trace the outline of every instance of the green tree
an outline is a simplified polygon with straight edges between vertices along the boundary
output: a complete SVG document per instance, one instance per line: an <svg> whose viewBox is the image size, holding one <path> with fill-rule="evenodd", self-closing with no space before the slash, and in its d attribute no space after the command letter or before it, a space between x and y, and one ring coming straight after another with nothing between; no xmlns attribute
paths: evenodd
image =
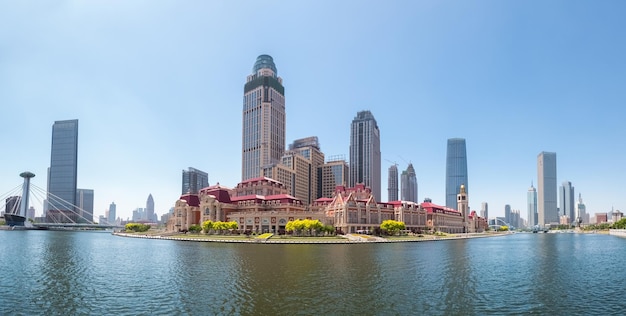
<svg viewBox="0 0 626 316"><path fill-rule="evenodd" d="M380 227L381 229L386 231L390 235L394 235L401 230L404 230L406 227L404 222L392 220L386 220L381 223Z"/></svg>
<svg viewBox="0 0 626 316"><path fill-rule="evenodd" d="M128 223L125 225L125 229L126 231L139 232L144 232L150 229L151 226L149 225L138 223Z"/></svg>
<svg viewBox="0 0 626 316"><path fill-rule="evenodd" d="M622 219L614 223L613 226L614 229L626 229L626 218L622 218Z"/></svg>
<svg viewBox="0 0 626 316"><path fill-rule="evenodd" d="M503 226L499 226L501 227L497 230L500 231L508 231L509 229L509 227L504 225Z"/></svg>
<svg viewBox="0 0 626 316"><path fill-rule="evenodd" d="M202 230L206 233L208 234L213 228L213 222L209 220L208 220L202 223Z"/></svg>
<svg viewBox="0 0 626 316"><path fill-rule="evenodd" d="M191 225L188 230L189 232L196 233L196 234L200 232L201 230L202 232L202 226L200 225Z"/></svg>

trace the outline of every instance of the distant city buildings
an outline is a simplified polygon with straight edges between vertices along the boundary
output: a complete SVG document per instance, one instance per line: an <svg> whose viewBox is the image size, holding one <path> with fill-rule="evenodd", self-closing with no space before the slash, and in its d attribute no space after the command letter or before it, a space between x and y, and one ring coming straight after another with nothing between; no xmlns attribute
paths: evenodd
<svg viewBox="0 0 626 316"><path fill-rule="evenodd" d="M404 201L420 202L418 200L418 187L416 174L412 164L410 162L406 170L402 172L401 177L401 199Z"/></svg>
<svg viewBox="0 0 626 316"><path fill-rule="evenodd" d="M267 55L259 55L253 67L252 73L248 76L244 87L243 110L242 143L242 180L260 177L263 166L280 162L285 150L285 132L286 128L285 95L282 78L277 76L277 69L271 56Z"/></svg>
<svg viewBox="0 0 626 316"><path fill-rule="evenodd" d="M359 111L351 123L350 142L350 158L349 160L350 184L351 188L361 183L371 188L373 196L377 201L381 201L381 163L380 140L380 133L379 128L373 114L369 111Z"/></svg>
<svg viewBox="0 0 626 316"><path fill-rule="evenodd" d="M537 211L537 192L531 182L531 186L528 190L527 195L527 216L528 226L532 228L533 227L538 224Z"/></svg>
<svg viewBox="0 0 626 316"><path fill-rule="evenodd" d="M182 190L181 194L191 193L192 194L198 194L199 190L205 187L209 186L208 179L208 173L195 168L189 167L188 170L182 170Z"/></svg>
<svg viewBox="0 0 626 316"><path fill-rule="evenodd" d="M388 172L388 201L394 201L398 200L398 169L396 164L394 164L389 167Z"/></svg>
<svg viewBox="0 0 626 316"><path fill-rule="evenodd" d="M73 120L55 121L52 128L52 137L50 166L48 170L48 177L46 221L51 222L78 222L79 217L74 205L77 200L77 169L78 147L78 119Z"/></svg>
<svg viewBox="0 0 626 316"><path fill-rule="evenodd" d="M465 139L461 138L452 138L447 140L446 172L446 206L450 208L457 208L457 194L460 190L461 185L465 185L465 191L469 193L468 172L467 166L466 143Z"/></svg>
<svg viewBox="0 0 626 316"><path fill-rule="evenodd" d="M538 186L538 225L545 227L546 225L559 224L559 216L557 208L557 168L556 153L552 152L541 152L537 158Z"/></svg>
<svg viewBox="0 0 626 316"><path fill-rule="evenodd" d="M565 180L559 188L559 209L560 213L559 216L566 216L567 220L566 223L571 223L576 220L575 197L574 188L571 182Z"/></svg>

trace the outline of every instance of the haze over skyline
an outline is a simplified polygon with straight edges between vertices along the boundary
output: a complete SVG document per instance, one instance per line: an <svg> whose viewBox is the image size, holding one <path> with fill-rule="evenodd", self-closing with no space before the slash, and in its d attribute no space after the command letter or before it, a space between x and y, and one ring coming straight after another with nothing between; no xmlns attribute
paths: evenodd
<svg viewBox="0 0 626 316"><path fill-rule="evenodd" d="M358 111L370 110L380 128L382 201L387 201L387 169L395 162L402 171L411 161L416 171L420 199L431 198L435 204L445 205L445 171L447 138L466 138L470 209L480 211L481 202L488 202L490 217L503 216L506 203L526 217L526 193L532 182L537 186L537 155L544 150L557 153L557 185L569 180L582 197L590 214L626 208L620 183L626 172L623 141L626 93L626 44L623 38L625 3L620 1L500 1L367 1L281 1L243 2L106 1L38 3L23 1L0 3L0 106L4 120L0 127L0 144L4 150L0 174L0 195L21 183L20 173L27 170L36 174L31 183L46 189L46 170L50 165L51 128L55 120L78 119L78 188L94 189L94 217L101 215L115 201L119 218L126 219L152 195L158 216L170 209L180 195L182 170L192 167L208 172L210 183L234 187L241 179L241 139L243 86L258 55L271 54L285 86L287 141L317 135L325 156L349 155L350 123ZM42 206L34 204L39 217Z"/></svg>

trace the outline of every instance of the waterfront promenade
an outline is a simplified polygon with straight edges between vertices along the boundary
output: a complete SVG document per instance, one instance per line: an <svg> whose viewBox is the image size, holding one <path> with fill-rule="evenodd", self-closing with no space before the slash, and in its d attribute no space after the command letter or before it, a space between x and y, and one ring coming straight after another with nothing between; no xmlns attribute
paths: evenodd
<svg viewBox="0 0 626 316"><path fill-rule="evenodd" d="M385 238L376 236L355 234L339 235L335 237L284 237L278 236L266 239L261 239L253 237L244 237L237 235L233 236L215 235L193 234L178 234L174 235L164 234L162 235L156 234L134 233L114 232L113 235L123 237L152 239L199 242L234 243L247 243L278 244L351 244L374 243L422 242L429 241L438 241L492 237L505 236L511 234L507 232L501 233L494 232L490 233L464 234L446 235L442 236L432 235L423 235L423 237L411 236L393 236Z"/></svg>

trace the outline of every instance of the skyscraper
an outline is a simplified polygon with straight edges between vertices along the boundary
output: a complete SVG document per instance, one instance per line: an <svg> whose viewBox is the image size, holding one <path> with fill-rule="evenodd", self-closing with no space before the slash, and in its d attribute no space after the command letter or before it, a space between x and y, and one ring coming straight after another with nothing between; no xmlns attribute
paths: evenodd
<svg viewBox="0 0 626 316"><path fill-rule="evenodd" d="M528 227L532 228L533 227L538 224L537 223L537 192L531 182L531 186L528 190L527 195L527 205L528 219L527 217L528 223Z"/></svg>
<svg viewBox="0 0 626 316"><path fill-rule="evenodd" d="M418 190L416 174L412 164L410 162L406 170L402 172L401 179L401 200L406 201L418 202Z"/></svg>
<svg viewBox="0 0 626 316"><path fill-rule="evenodd" d="M505 222L508 224L512 224L513 221L511 215L511 207L508 203L507 205L506 203L504 212L505 214Z"/></svg>
<svg viewBox="0 0 626 316"><path fill-rule="evenodd" d="M187 171L182 170L182 194L186 194L188 193L192 194L196 194L203 188L208 187L208 173L202 171L191 167L189 167Z"/></svg>
<svg viewBox="0 0 626 316"><path fill-rule="evenodd" d="M398 169L396 164L394 164L389 167L388 172L388 201L397 201L398 199Z"/></svg>
<svg viewBox="0 0 626 316"><path fill-rule="evenodd" d="M282 78L277 76L277 70L271 55L259 55L253 67L252 74L248 76L244 87L242 141L242 180L259 177L264 166L274 163L279 163L285 150L285 137L286 123L284 88L282 84Z"/></svg>
<svg viewBox="0 0 626 316"><path fill-rule="evenodd" d="M381 200L381 163L380 140L380 132L373 114L369 111L359 111L351 124L350 155L350 186L353 187L358 183L362 183L366 186L371 188L372 192L377 202Z"/></svg>
<svg viewBox="0 0 626 316"><path fill-rule="evenodd" d="M154 212L154 202L153 198L151 194L149 194L146 204L146 216L148 221L155 221L156 223L156 218Z"/></svg>
<svg viewBox="0 0 626 316"><path fill-rule="evenodd" d="M115 224L116 222L116 204L113 202L112 202L109 207L108 217L107 220L109 224Z"/></svg>
<svg viewBox="0 0 626 316"><path fill-rule="evenodd" d="M457 206L457 195L460 190L460 186L464 184L465 190L469 195L469 192L467 162L466 147L466 141L462 138L452 138L447 140L446 176L446 206L455 210Z"/></svg>
<svg viewBox="0 0 626 316"><path fill-rule="evenodd" d="M538 180L538 222L537 224L543 227L549 224L559 224L559 215L557 209L557 174L556 153L552 152L541 152L537 158Z"/></svg>
<svg viewBox="0 0 626 316"><path fill-rule="evenodd" d="M571 182L565 180L559 188L559 197L560 205L559 203L560 209L559 207L560 212L559 216L567 216L569 220L568 222L572 223L576 220L575 197L574 188Z"/></svg>
<svg viewBox="0 0 626 316"><path fill-rule="evenodd" d="M308 199L311 202L320 197L322 193L320 184L321 178L321 168L324 163L324 155L321 151L317 135L305 138L294 140L293 143L289 144L289 150L299 154L309 161L308 170L306 177L303 181L307 181Z"/></svg>
<svg viewBox="0 0 626 316"><path fill-rule="evenodd" d="M488 203L486 202L482 202L481 207L481 212L480 216L486 219L488 219Z"/></svg>
<svg viewBox="0 0 626 316"><path fill-rule="evenodd" d="M75 205L79 207L77 211L79 215L77 222L82 223L93 223L94 196L94 190L90 189L82 189L78 188L77 191L77 198Z"/></svg>
<svg viewBox="0 0 626 316"><path fill-rule="evenodd" d="M579 192L579 198L577 204L577 209L576 222L588 224L589 222L588 218L588 214L586 212L586 207L584 203L583 202L581 194Z"/></svg>
<svg viewBox="0 0 626 316"><path fill-rule="evenodd" d="M55 121L52 131L51 157L48 178L48 190L47 198L48 204L47 221L52 222L77 222L78 214L74 206L76 201L77 187L78 119L73 120Z"/></svg>

